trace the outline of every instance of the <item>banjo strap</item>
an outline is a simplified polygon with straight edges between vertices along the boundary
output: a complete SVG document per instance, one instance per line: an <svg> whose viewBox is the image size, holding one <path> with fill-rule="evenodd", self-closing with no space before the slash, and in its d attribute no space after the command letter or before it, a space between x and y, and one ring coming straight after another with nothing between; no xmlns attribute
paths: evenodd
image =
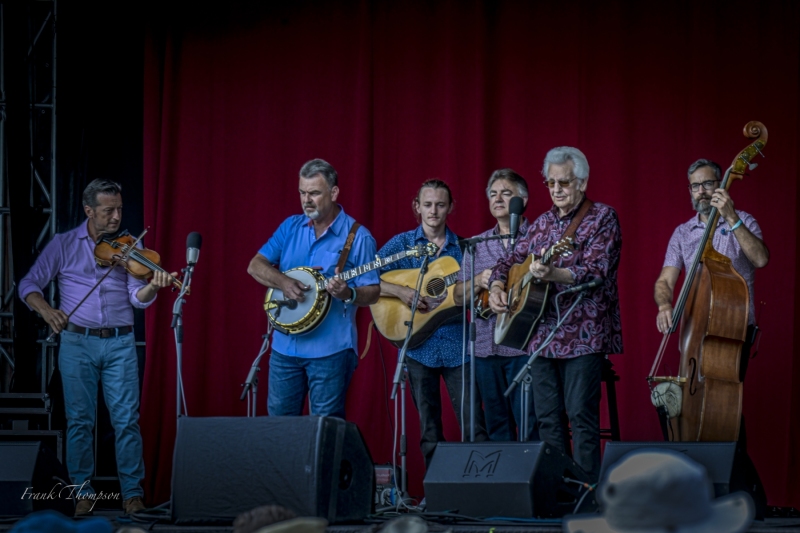
<svg viewBox="0 0 800 533"><path fill-rule="evenodd" d="M339 259L337 266L339 272L343 271L351 250L355 237L357 231L361 224L357 222L354 222L346 239L345 245L341 251Z"/></svg>

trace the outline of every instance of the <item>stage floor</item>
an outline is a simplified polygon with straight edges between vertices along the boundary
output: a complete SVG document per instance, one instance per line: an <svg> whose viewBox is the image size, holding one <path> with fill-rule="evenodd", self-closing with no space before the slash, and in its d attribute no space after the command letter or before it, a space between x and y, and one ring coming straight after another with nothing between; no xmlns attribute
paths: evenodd
<svg viewBox="0 0 800 533"><path fill-rule="evenodd" d="M490 530L494 533L560 533L562 529L560 520L532 520L528 522L481 521L459 521L441 520L434 516L429 516L423 513L415 513L428 521L429 531L435 533L449 531L453 533L485 533ZM152 522L132 521L117 511L102 510L94 515L108 518L116 528L124 526L137 526L147 531L163 533L230 533L234 530L231 526L211 525L176 525L164 522ZM755 521L748 531L752 533L795 532L800 533L800 516L769 518L763 521ZM376 533L389 518L368 520L363 523L328 526L327 533ZM14 522L0 522L0 531L8 531L13 527Z"/></svg>

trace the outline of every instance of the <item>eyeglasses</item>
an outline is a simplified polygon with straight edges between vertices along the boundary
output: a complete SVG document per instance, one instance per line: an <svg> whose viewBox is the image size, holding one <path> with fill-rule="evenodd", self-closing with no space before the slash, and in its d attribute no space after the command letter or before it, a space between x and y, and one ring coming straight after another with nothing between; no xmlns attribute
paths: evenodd
<svg viewBox="0 0 800 533"><path fill-rule="evenodd" d="M577 179L575 176L570 179L566 180L562 179L555 180L551 179L542 181L544 185L551 189L555 187L556 182L563 188L568 187L571 183Z"/></svg>
<svg viewBox="0 0 800 533"><path fill-rule="evenodd" d="M693 183L688 186L692 192L698 192L702 184L703 190L709 191L715 189L715 184L719 182L719 180L711 180L700 183Z"/></svg>

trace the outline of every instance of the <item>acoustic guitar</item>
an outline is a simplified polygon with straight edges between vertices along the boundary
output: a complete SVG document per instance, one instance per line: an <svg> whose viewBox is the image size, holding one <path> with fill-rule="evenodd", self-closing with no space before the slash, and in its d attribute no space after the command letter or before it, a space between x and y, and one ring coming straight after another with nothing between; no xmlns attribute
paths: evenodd
<svg viewBox="0 0 800 533"><path fill-rule="evenodd" d="M443 256L428 264L428 270L423 279L420 297L425 297L428 304L427 310L417 309L414 318L409 348L412 349L422 344L441 325L460 316L463 308L454 303L454 291L448 289L456 283L460 266L456 260L449 256ZM411 319L411 309L400 299L392 297L381 297L376 303L370 306L376 326L381 334L397 347L402 347L407 333L406 323ZM399 269L384 273L380 278L384 281L403 286L416 287L420 269Z"/></svg>
<svg viewBox="0 0 800 533"><path fill-rule="evenodd" d="M494 333L494 343L520 350L525 350L536 325L545 311L550 289L550 282L542 281L533 277L530 271L530 266L535 257L532 253L523 263L512 266L508 275L508 299L509 311L498 315ZM566 237L556 243L544 253L540 260L542 264L549 264L555 256L570 256L574 247L574 240L570 237Z"/></svg>

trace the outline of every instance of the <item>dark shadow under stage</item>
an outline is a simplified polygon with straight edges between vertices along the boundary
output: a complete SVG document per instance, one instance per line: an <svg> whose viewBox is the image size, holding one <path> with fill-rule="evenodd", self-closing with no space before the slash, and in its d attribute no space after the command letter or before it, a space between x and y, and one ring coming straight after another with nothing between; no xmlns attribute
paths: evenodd
<svg viewBox="0 0 800 533"><path fill-rule="evenodd" d="M535 520L528 523L496 521L466 521L444 520L438 517L421 513L417 515L426 520L430 532L474 533L492 531L496 533L558 533L562 531L561 520ZM103 510L94 514L109 519L117 529L124 526L133 526L160 533L229 533L233 531L232 526L212 525L186 525L180 526L162 522L132 520L128 517L122 516L120 511ZM800 532L800 514L795 509L788 513L795 516L770 518L754 522L747 531L752 533L793 532ZM326 531L330 533L366 533L377 532L391 517L387 516L382 518L378 517L357 523L329 526ZM9 531L15 522L2 522L0 526L0 531Z"/></svg>

